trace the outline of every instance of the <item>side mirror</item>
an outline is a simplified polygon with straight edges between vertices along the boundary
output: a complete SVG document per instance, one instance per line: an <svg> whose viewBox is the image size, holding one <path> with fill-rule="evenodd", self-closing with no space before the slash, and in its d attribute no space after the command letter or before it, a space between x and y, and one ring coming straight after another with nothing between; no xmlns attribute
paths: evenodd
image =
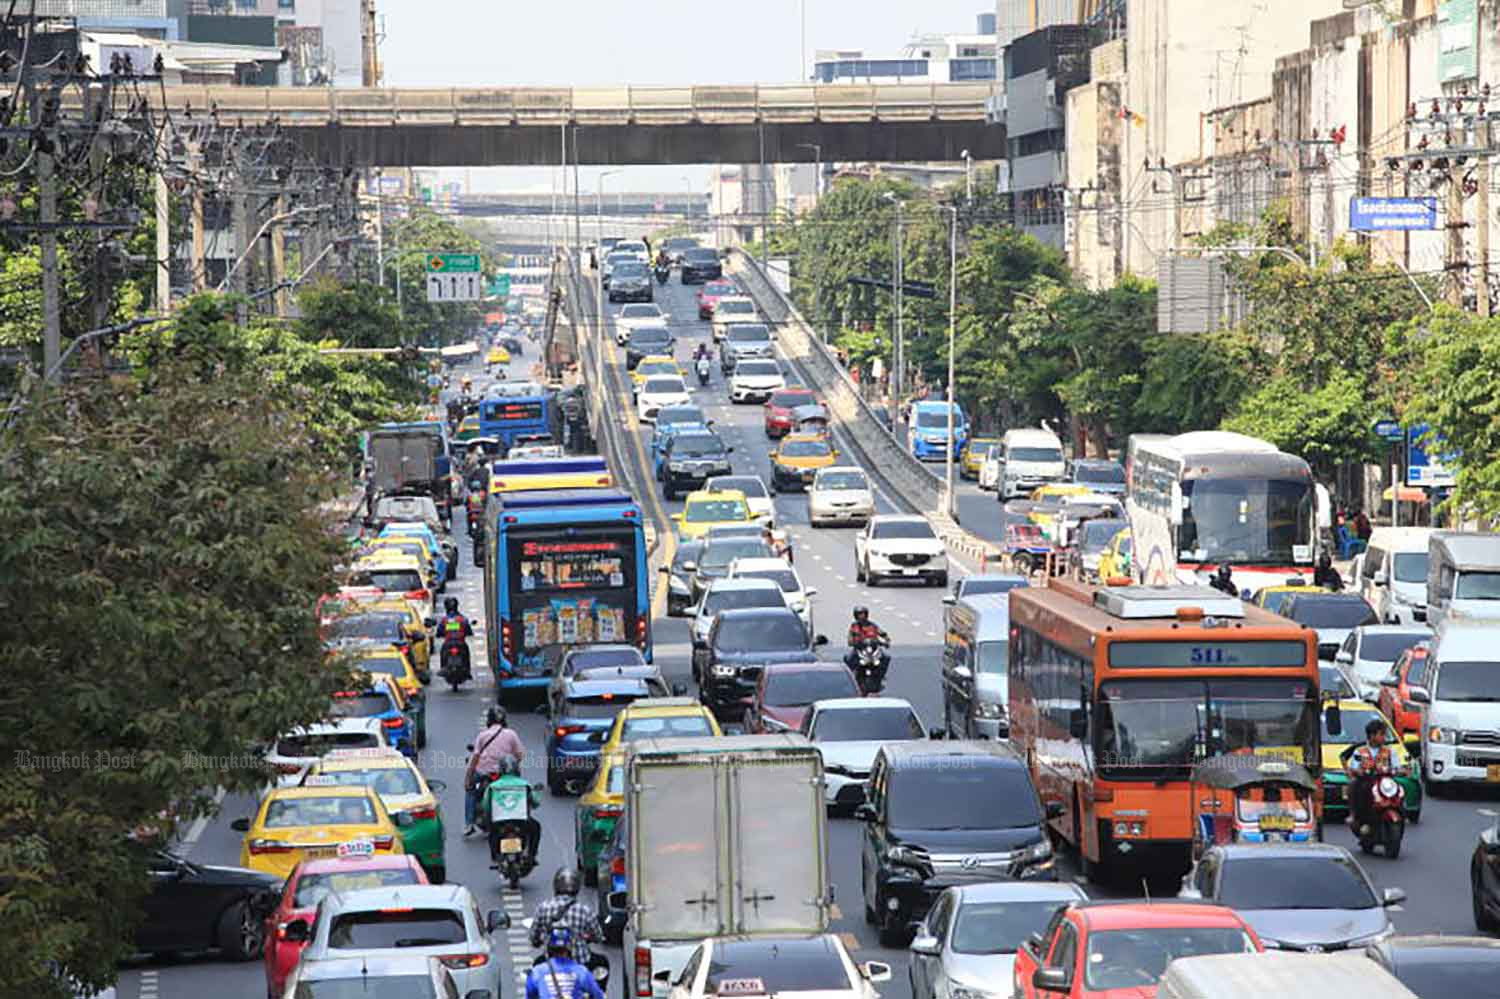
<svg viewBox="0 0 1500 999"><path fill-rule="evenodd" d="M818 594L818 588L814 587L807 587L804 591L804 595L809 598Z"/></svg>
<svg viewBox="0 0 1500 999"><path fill-rule="evenodd" d="M502 929L509 929L511 925L511 916L501 909L492 909L487 913L486 926L490 934Z"/></svg>
<svg viewBox="0 0 1500 999"><path fill-rule="evenodd" d="M447 790L447 782L440 779L429 779L427 782L429 789L435 792L442 792Z"/></svg>
<svg viewBox="0 0 1500 999"><path fill-rule="evenodd" d="M1048 819L1056 819L1061 817L1064 813L1064 806L1062 802L1054 800L1046 802L1045 809L1045 814Z"/></svg>
<svg viewBox="0 0 1500 999"><path fill-rule="evenodd" d="M1388 581L1388 576L1384 570L1377 570L1372 577L1373 584L1378 587L1387 585Z"/></svg>
<svg viewBox="0 0 1500 999"><path fill-rule="evenodd" d="M1069 713L1069 731L1072 738L1081 740L1087 737L1088 729L1088 722L1087 711L1081 709L1072 709Z"/></svg>
<svg viewBox="0 0 1500 999"><path fill-rule="evenodd" d="M608 730L601 730L589 734L587 741L592 744L603 745L607 740L608 734Z"/></svg>
<svg viewBox="0 0 1500 999"><path fill-rule="evenodd" d="M1399 904L1405 901L1407 897L1407 893L1403 890L1399 888L1385 888L1382 894L1382 904L1387 907Z"/></svg>
<svg viewBox="0 0 1500 999"><path fill-rule="evenodd" d="M688 686L684 683L680 682L676 682L671 685L671 689L673 696L682 696L686 695L688 691Z"/></svg>
<svg viewBox="0 0 1500 999"><path fill-rule="evenodd" d="M628 909L628 893L624 891L610 893L607 897L609 907L613 910L624 910Z"/></svg>
<svg viewBox="0 0 1500 999"><path fill-rule="evenodd" d="M870 822L876 819L877 815L873 806L867 803L862 803L855 806L853 813L853 817L862 821Z"/></svg>
<svg viewBox="0 0 1500 999"><path fill-rule="evenodd" d="M860 966L861 973L869 981L876 984L890 981L892 977L892 971L890 965L883 962L869 961Z"/></svg>
<svg viewBox="0 0 1500 999"><path fill-rule="evenodd" d="M679 512L671 514L671 519L675 522L681 523L684 519L684 515L682 512Z"/></svg>
<svg viewBox="0 0 1500 999"><path fill-rule="evenodd" d="M298 919L288 923L282 933L282 938L288 941L298 943L305 943L309 941L311 936L311 927L306 919Z"/></svg>
<svg viewBox="0 0 1500 999"><path fill-rule="evenodd" d="M825 635L817 635L814 639L813 643L814 647L819 647L829 645L829 638Z"/></svg>
<svg viewBox="0 0 1500 999"><path fill-rule="evenodd" d="M1027 939L1023 945L1029 949L1040 957L1041 955L1044 942L1041 933L1034 931L1028 935Z"/></svg>
<svg viewBox="0 0 1500 999"><path fill-rule="evenodd" d="M1065 993L1069 991L1071 986L1067 970L1060 968L1037 968L1033 974L1032 979L1033 988L1038 991Z"/></svg>
<svg viewBox="0 0 1500 999"><path fill-rule="evenodd" d="M661 566L658 571L662 574L666 575L670 575L671 571L670 566Z"/></svg>
<svg viewBox="0 0 1500 999"><path fill-rule="evenodd" d="M972 672L968 666L953 666L952 673L955 678L966 681L972 678Z"/></svg>
<svg viewBox="0 0 1500 999"><path fill-rule="evenodd" d="M1352 653L1346 650L1341 650L1334 656L1334 662L1347 665L1353 665L1354 661L1354 657Z"/></svg>
<svg viewBox="0 0 1500 999"><path fill-rule="evenodd" d="M1388 675L1380 680L1380 686L1384 687L1395 688L1399 687L1399 680L1397 677Z"/></svg>
<svg viewBox="0 0 1500 999"><path fill-rule="evenodd" d="M932 740L939 740L946 739L947 733L945 729L941 727L934 727L928 730L928 738Z"/></svg>
<svg viewBox="0 0 1500 999"><path fill-rule="evenodd" d="M1338 704L1334 702L1329 704L1325 709L1325 729L1329 735L1338 736L1343 733L1341 710Z"/></svg>
<svg viewBox="0 0 1500 999"><path fill-rule="evenodd" d="M469 991L465 994L464 999L493 999L491 991L487 989L474 989Z"/></svg>
<svg viewBox="0 0 1500 999"><path fill-rule="evenodd" d="M686 573L692 573L697 571L698 567L698 562L690 560L683 563L682 567L682 571Z"/></svg>
<svg viewBox="0 0 1500 999"><path fill-rule="evenodd" d="M1428 690L1424 687L1412 686L1408 692L1408 700L1414 703L1421 704L1431 704L1431 696Z"/></svg>
<svg viewBox="0 0 1500 999"><path fill-rule="evenodd" d="M949 606L955 605L957 599L955 595L951 594L945 594L941 599L942 604Z"/></svg>
<svg viewBox="0 0 1500 999"><path fill-rule="evenodd" d="M1421 746L1420 739L1420 735L1416 733L1407 733L1403 738L1403 743L1408 752L1415 756L1419 756Z"/></svg>
<svg viewBox="0 0 1500 999"><path fill-rule="evenodd" d="M236 819L231 822L230 827L233 831L242 832L248 832L250 828L250 819L242 817Z"/></svg>
<svg viewBox="0 0 1500 999"><path fill-rule="evenodd" d="M729 446L725 448L726 453L732 453L735 451L735 447Z"/></svg>

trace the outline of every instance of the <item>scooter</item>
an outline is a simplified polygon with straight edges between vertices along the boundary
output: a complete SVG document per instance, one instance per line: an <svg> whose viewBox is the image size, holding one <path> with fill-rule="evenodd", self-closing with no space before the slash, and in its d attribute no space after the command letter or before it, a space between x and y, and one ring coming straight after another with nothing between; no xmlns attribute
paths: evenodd
<svg viewBox="0 0 1500 999"><path fill-rule="evenodd" d="M699 357L696 362L696 373L701 386L705 386L709 384L711 367L708 357Z"/></svg>
<svg viewBox="0 0 1500 999"><path fill-rule="evenodd" d="M659 285L665 285L668 281L670 277L670 267L658 264L655 269L655 276Z"/></svg>
<svg viewBox="0 0 1500 999"><path fill-rule="evenodd" d="M883 689L884 679L890 663L890 657L884 642L867 638L857 643L850 650L850 656L857 685L863 697L878 696Z"/></svg>
<svg viewBox="0 0 1500 999"><path fill-rule="evenodd" d="M602 954L596 952L591 948L588 961L583 962L595 979L603 993L608 997L609 989L610 965L608 959ZM545 963L547 959L545 954L540 954L533 959L531 967L536 967ZM534 918L523 919L522 924L529 932L535 922ZM593 945L602 945L605 941L588 941Z"/></svg>
<svg viewBox="0 0 1500 999"><path fill-rule="evenodd" d="M455 637L444 640L441 650L440 674L453 690L457 691L463 683L471 679L471 670L465 654L467 650L464 639Z"/></svg>
<svg viewBox="0 0 1500 999"><path fill-rule="evenodd" d="M1404 808L1406 791L1388 770L1386 771L1356 777L1350 788L1350 800L1351 814L1360 796L1367 796L1366 814L1364 823L1355 822L1353 830L1362 851L1372 855L1378 845L1387 859L1398 859L1401 849L1406 821ZM1351 747L1341 755L1341 761L1347 765L1348 758L1356 747Z"/></svg>

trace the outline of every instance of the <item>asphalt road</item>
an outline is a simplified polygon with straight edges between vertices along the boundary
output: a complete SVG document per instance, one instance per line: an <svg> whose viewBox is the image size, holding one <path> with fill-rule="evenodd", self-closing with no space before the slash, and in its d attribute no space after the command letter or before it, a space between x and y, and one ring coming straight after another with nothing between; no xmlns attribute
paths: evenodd
<svg viewBox="0 0 1500 999"><path fill-rule="evenodd" d="M776 497L778 521L793 533L797 567L807 585L820 590L813 600L815 629L832 639L827 655L838 654L853 604L865 603L894 639L887 695L907 698L930 726L940 718L939 673L942 610L940 590L909 585L869 589L854 581L852 530L808 528L805 499L795 494ZM546 795L539 817L543 827L542 862L516 896L504 891L491 870L482 838L462 839L462 778L466 750L493 695L489 674L482 669L478 680L455 694L436 681L428 690L430 742L419 761L425 774L448 782L443 797L449 880L467 885L477 896L482 910L504 905L518 918L549 894L551 871L572 861L573 800ZM1410 828L1400 860L1362 859L1379 886L1400 886L1410 899L1393 917L1402 932L1473 933L1468 901L1468 863L1477 832L1491 820L1476 813L1491 804L1473 795L1457 800L1428 800L1421 824ZM123 972L120 994L123 999L192 999L211 994L228 999L265 995L260 963L232 964L208 955L133 964ZM831 867L841 911L835 927L860 959L892 962L896 975L881 991L892 999L909 999L906 953L881 949L861 916L859 865L862 825L850 818L831 819ZM735 471L767 474L767 441L762 431L760 407L730 405L716 367L713 382L696 394L733 447ZM227 826L232 819L252 812L253 801L229 798L221 812L186 849L191 858L204 863L236 864L241 837ZM655 656L671 680L689 681L689 647L685 621L668 618L655 622ZM657 298L674 316L681 358L708 335L707 324L696 323L692 292L674 281ZM449 588L466 612L482 622L482 582L469 556L467 537L458 538L463 552L459 577ZM543 719L523 710L512 710L513 722L533 755L525 770L533 782L542 782ZM964 500L966 526L988 515L998 527L998 503L969 485ZM615 949L613 996L622 996L619 954ZM1329 829L1329 840L1354 847L1343 828ZM1139 895L1139 886L1116 886L1109 895ZM512 937L522 967L529 963L529 951ZM1156 897L1176 889L1169 883L1149 886ZM879 498L883 512L896 509L887 496ZM515 979L509 971L505 977L507 999ZM483 663L482 643L476 643L475 663Z"/></svg>

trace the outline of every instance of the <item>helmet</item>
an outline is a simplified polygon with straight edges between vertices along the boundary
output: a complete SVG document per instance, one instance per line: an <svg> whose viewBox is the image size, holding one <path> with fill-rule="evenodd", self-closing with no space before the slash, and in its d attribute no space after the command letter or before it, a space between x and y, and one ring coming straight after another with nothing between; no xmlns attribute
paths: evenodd
<svg viewBox="0 0 1500 999"><path fill-rule="evenodd" d="M444 605L445 609L448 614L458 614L459 603L456 597L449 597L445 599Z"/></svg>
<svg viewBox="0 0 1500 999"><path fill-rule="evenodd" d="M1329 552L1325 551L1319 555L1319 566L1326 568L1330 566L1332 562L1331 556Z"/></svg>
<svg viewBox="0 0 1500 999"><path fill-rule="evenodd" d="M1232 569L1230 565L1226 563L1221 563L1217 568L1216 575L1222 578L1227 579L1231 577L1232 573Z"/></svg>
<svg viewBox="0 0 1500 999"><path fill-rule="evenodd" d="M579 877L576 869L572 866L559 868L555 873L553 879L553 890L556 895L563 895L576 896L580 889Z"/></svg>
<svg viewBox="0 0 1500 999"><path fill-rule="evenodd" d="M869 611L867 607L863 605L856 605L853 609L853 616L856 621L860 621L867 620L869 616Z"/></svg>
<svg viewBox="0 0 1500 999"><path fill-rule="evenodd" d="M1365 725L1365 734L1367 738L1371 737L1377 733L1385 734L1386 730L1385 722L1379 718L1373 718Z"/></svg>
<svg viewBox="0 0 1500 999"><path fill-rule="evenodd" d="M508 717L504 708L499 706L492 706L486 710L485 721L487 727L498 725L502 727L506 726L508 722Z"/></svg>
<svg viewBox="0 0 1500 999"><path fill-rule="evenodd" d="M573 931L567 926L553 926L549 932L547 942L547 949L549 953L571 953L573 945Z"/></svg>

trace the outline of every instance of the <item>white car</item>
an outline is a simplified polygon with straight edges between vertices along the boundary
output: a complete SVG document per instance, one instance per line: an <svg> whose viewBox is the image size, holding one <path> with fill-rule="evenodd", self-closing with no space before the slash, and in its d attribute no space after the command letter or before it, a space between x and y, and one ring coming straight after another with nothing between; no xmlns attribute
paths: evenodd
<svg viewBox="0 0 1500 999"><path fill-rule="evenodd" d="M886 579L911 578L946 587L949 573L949 561L945 546L926 519L915 515L879 515L871 518L864 529L855 538L855 568L857 580L875 586Z"/></svg>
<svg viewBox="0 0 1500 999"><path fill-rule="evenodd" d="M1371 703L1378 702L1382 679L1390 673L1396 659L1410 647L1430 640L1433 636L1432 631L1419 624L1415 627L1402 625L1367 625L1355 628L1346 638L1334 658L1335 662L1345 674L1361 699Z"/></svg>
<svg viewBox="0 0 1500 999"><path fill-rule="evenodd" d="M728 296L718 300L714 309L712 324L713 342L718 343L726 337L728 326L739 323L759 323L759 316L753 300L744 296Z"/></svg>
<svg viewBox="0 0 1500 999"><path fill-rule="evenodd" d="M805 716L800 730L819 750L824 762L825 802L829 808L851 809L865 802L867 785L877 754L882 746L892 743L927 739L928 734L908 700L890 697L850 697L813 702Z"/></svg>
<svg viewBox="0 0 1500 999"><path fill-rule="evenodd" d="M799 615L808 631L812 633L812 616L810 598L818 592L816 587L805 587L794 567L781 557L763 558L737 558L730 565L728 579L765 579L775 582L780 588L787 605Z"/></svg>
<svg viewBox="0 0 1500 999"><path fill-rule="evenodd" d="M726 490L736 490L743 493L752 515L765 526L773 528L775 515L774 502L764 481L761 477L753 475L713 476L704 485L705 491L714 492Z"/></svg>
<svg viewBox="0 0 1500 999"><path fill-rule="evenodd" d="M276 999L300 999L305 996L357 994L375 997L390 995L430 997L434 999L460 999L460 994L450 973L439 958L401 953L389 957L371 958L332 958L299 962L287 978L285 990Z"/></svg>
<svg viewBox="0 0 1500 999"><path fill-rule="evenodd" d="M868 478L862 470L853 466L834 466L818 470L808 489L808 516L811 526L818 527L833 523L864 524L875 515L874 495Z"/></svg>
<svg viewBox="0 0 1500 999"><path fill-rule="evenodd" d="M267 764L277 771L277 787L296 786L305 770L321 760L331 750L381 749L389 746L381 719L369 717L350 717L304 727L279 737L265 757Z"/></svg>
<svg viewBox="0 0 1500 999"><path fill-rule="evenodd" d="M648 423L653 422L659 410L665 407L691 404L692 396L685 382L680 376L664 375L654 375L646 379L635 396L639 421Z"/></svg>
<svg viewBox="0 0 1500 999"><path fill-rule="evenodd" d="M732 403L763 402L775 392L787 387L778 361L768 359L753 359L739 362L730 377L730 395Z"/></svg>
<svg viewBox="0 0 1500 999"><path fill-rule="evenodd" d="M475 990L488 990L490 997L501 997L502 970L509 962L509 947L501 930L509 928L511 919L501 910L492 908L481 925L478 902L469 889L461 885L407 885L336 892L323 898L311 927L302 920L294 920L286 929L288 940L304 939L307 944L300 960L303 965L332 958L377 959L397 956L454 958L461 955L465 961L444 961L461 997Z"/></svg>
<svg viewBox="0 0 1500 999"><path fill-rule="evenodd" d="M839 935L829 933L814 935L710 937L698 945L671 986L670 999L706 999L711 996L752 995L775 996L779 999L879 999L874 985L891 980L890 965L874 961L855 964Z"/></svg>
<svg viewBox="0 0 1500 999"><path fill-rule="evenodd" d="M669 318L656 303L631 303L623 306L615 319L615 339L618 345L625 345L633 328L644 325L661 325L669 322Z"/></svg>
<svg viewBox="0 0 1500 999"><path fill-rule="evenodd" d="M985 455L980 467L977 486L982 490L994 492L999 490L1002 471L1003 466L1000 457L1002 450L998 445L991 445Z"/></svg>

